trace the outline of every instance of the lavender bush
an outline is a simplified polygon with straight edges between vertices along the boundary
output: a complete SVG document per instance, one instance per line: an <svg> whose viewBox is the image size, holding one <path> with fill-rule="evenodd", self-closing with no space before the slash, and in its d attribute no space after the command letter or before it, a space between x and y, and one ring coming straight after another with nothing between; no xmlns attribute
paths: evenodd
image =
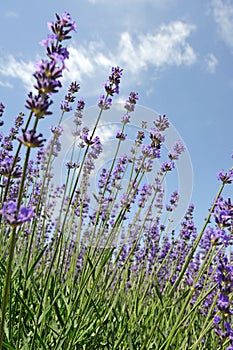
<svg viewBox="0 0 233 350"><path fill-rule="evenodd" d="M1 199L0 215L1 221L0 268L1 306L0 349L20 350L49 349L122 349L158 350L179 349L233 349L232 306L233 270L231 249L233 228L233 205L231 199L223 197L223 188L233 183L233 169L217 174L221 185L201 231L197 232L193 218L194 207L191 203L176 233L168 227L179 201L179 192L173 191L166 206L163 202L165 177L176 167L176 163L185 148L178 139L171 149L152 182L145 181L146 175L152 172L156 161L162 157L162 151L169 122L166 116L159 116L148 131L145 120L135 136L134 144L129 154L124 154L124 143L127 138L126 128L131 119L139 97L137 93L131 91L122 111L121 128L116 134L117 145L110 165L102 168L98 175L98 183L94 192L89 191L95 169L104 149L97 127L103 114L111 108L114 96L119 94L123 70L118 67L113 67L98 102L98 114L93 128L85 124L85 101L77 97L80 87L77 82L72 82L60 106L61 114L56 126L52 127L50 140L46 141L41 132L44 118L51 118L53 97L62 87L61 78L70 54L64 44L76 30L75 23L67 12L56 16L56 21L49 24L50 35L40 43L45 47L47 57L36 64L34 91L29 93L25 106L29 113L27 118L21 111L8 133L1 133L0 169ZM54 185L54 162L62 148L62 121L67 113L73 113L73 141L69 155L69 159L64 166L65 182L59 186ZM0 123L3 127L4 105L0 103Z"/></svg>

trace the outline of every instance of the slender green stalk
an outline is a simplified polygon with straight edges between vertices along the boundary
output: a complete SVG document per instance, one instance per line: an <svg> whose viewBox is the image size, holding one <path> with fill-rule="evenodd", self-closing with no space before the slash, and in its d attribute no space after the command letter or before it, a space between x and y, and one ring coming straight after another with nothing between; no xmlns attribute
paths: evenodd
<svg viewBox="0 0 233 350"><path fill-rule="evenodd" d="M3 348L4 332L5 319L7 310L8 299L11 281L11 277L13 260L15 247L16 241L16 234L17 232L16 227L13 227L11 232L10 241L9 253L7 261L6 275L5 280L3 291L3 298L1 314L2 315L1 319L0 330L0 350L4 349Z"/></svg>
<svg viewBox="0 0 233 350"><path fill-rule="evenodd" d="M190 252L187 256L184 264L178 278L172 287L170 293L171 296L178 287L192 258L197 248L205 230L210 220L211 216L213 212L218 199L220 197L225 185L226 184L222 183L219 190L211 207L208 215L200 232L194 243L193 247L190 251Z"/></svg>

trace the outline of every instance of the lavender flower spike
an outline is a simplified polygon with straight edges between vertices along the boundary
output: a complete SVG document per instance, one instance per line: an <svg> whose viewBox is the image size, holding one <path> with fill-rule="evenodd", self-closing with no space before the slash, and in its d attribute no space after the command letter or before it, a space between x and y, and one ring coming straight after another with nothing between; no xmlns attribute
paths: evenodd
<svg viewBox="0 0 233 350"><path fill-rule="evenodd" d="M29 147L33 148L37 147L41 147L43 146L43 142L47 140L45 139L41 139L42 134L36 134L36 131L34 130L25 131L23 128L23 133L22 135L18 137L18 140L26 146Z"/></svg>
<svg viewBox="0 0 233 350"><path fill-rule="evenodd" d="M231 169L227 172L224 172L222 169L222 171L218 173L218 180L219 180L226 184L231 184L233 181L233 169Z"/></svg>
<svg viewBox="0 0 233 350"><path fill-rule="evenodd" d="M2 209L0 211L5 221L9 224L14 227L21 225L25 222L27 222L31 220L31 218L35 216L34 208L29 208L22 206L17 211L17 205L14 201L4 202Z"/></svg>

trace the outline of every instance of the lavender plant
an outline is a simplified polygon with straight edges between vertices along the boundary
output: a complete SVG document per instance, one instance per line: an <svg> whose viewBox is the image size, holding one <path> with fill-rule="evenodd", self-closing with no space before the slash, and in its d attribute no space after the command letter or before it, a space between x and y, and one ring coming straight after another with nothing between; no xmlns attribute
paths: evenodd
<svg viewBox="0 0 233 350"><path fill-rule="evenodd" d="M170 229L173 214L179 202L179 193L176 189L171 195L168 204L164 203L164 180L175 169L177 161L185 149L179 140L173 145L152 181L145 181L146 176L153 171L157 160L161 158L169 122L166 116L159 116L148 131L147 122L143 121L141 128L135 135L133 146L128 154L124 154L124 143L127 139L127 129L139 98L137 92L131 91L123 107L121 127L115 134L117 144L109 165L100 169L95 193L89 191L99 161L104 150L102 135L98 133L98 126L104 113L112 108L113 98L119 94L123 70L118 67L113 67L97 103L98 111L94 125L90 128L85 122L85 100L77 97L80 87L77 82L73 81L60 105L61 117L52 128L49 142L43 137L41 124L44 118L54 116L51 108L53 97L62 88L61 79L70 53L64 44L76 30L75 23L67 12L56 16L56 21L49 24L50 35L40 43L45 47L47 57L36 64L34 92L29 93L25 106L29 113L28 118L21 111L8 133L1 133L0 170L1 191L0 224L1 231L0 240L0 280L1 296L0 349L20 350L49 349L154 349L158 350L179 349L233 349L232 306L233 271L231 250L233 227L233 201L223 197L223 188L233 183L233 169L218 174L221 185L201 231L197 232L193 218L194 207L191 203L176 233ZM56 170L53 166L62 149L62 122L67 113L73 113L74 120L70 158L64 165L65 181L57 187L53 181ZM3 126L4 105L0 103L0 125Z"/></svg>

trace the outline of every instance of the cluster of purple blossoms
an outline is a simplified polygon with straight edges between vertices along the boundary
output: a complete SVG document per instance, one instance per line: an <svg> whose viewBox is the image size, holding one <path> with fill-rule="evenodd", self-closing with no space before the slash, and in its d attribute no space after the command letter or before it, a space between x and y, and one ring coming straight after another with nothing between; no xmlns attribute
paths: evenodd
<svg viewBox="0 0 233 350"><path fill-rule="evenodd" d="M74 102L76 97L75 94L76 93L79 91L80 87L80 85L78 83L74 82L72 82L68 90L68 94L66 95L64 100L62 101L61 102L60 107L63 113L64 112L70 112L72 110L72 106L70 104Z"/></svg>
<svg viewBox="0 0 233 350"><path fill-rule="evenodd" d="M110 109L110 108L112 104L112 99L110 97L106 97L103 95L102 94L99 98L98 105L99 108L103 110L106 110Z"/></svg>
<svg viewBox="0 0 233 350"><path fill-rule="evenodd" d="M138 99L139 99L138 94L139 93L131 92L127 100L126 101L124 108L129 112L133 112Z"/></svg>
<svg viewBox="0 0 233 350"><path fill-rule="evenodd" d="M37 118L41 118L52 113L48 110L52 102L49 96L53 93L56 93L61 86L60 78L62 77L62 73L65 68L65 61L69 56L67 49L61 45L62 41L70 38L69 32L76 30L75 23L67 12L65 12L60 16L56 13L56 22L49 23L48 27L52 32L47 39L42 41L41 45L46 47L47 51L48 60L42 60L36 64L36 71L33 76L36 78L36 84L33 86L38 90L38 94L34 96L30 92L25 107L30 109ZM66 104L63 108L67 108Z"/></svg>
<svg viewBox="0 0 233 350"><path fill-rule="evenodd" d="M73 132L73 136L79 136L81 132L79 127L82 125L83 112L85 107L85 102L83 98L82 98L80 99L79 99L77 104L75 113L74 114L74 121L73 121L75 125L75 130Z"/></svg>
<svg viewBox="0 0 233 350"><path fill-rule="evenodd" d="M156 158L160 158L161 154L160 149L155 148L150 145L142 145L142 146L141 150L144 157L145 158L155 159Z"/></svg>
<svg viewBox="0 0 233 350"><path fill-rule="evenodd" d="M160 131L163 131L167 129L168 127L169 129L170 124L167 117L165 116L167 115L159 115L159 116L154 123L155 127Z"/></svg>
<svg viewBox="0 0 233 350"><path fill-rule="evenodd" d="M121 69L118 67L112 67L112 72L107 81L104 85L105 90L107 94L108 95L112 96L115 94L119 94L119 90L120 80L122 75L123 69Z"/></svg>
<svg viewBox="0 0 233 350"><path fill-rule="evenodd" d="M217 308L219 312L214 318L214 324L216 333L219 337L221 343L222 343L229 338L231 346L227 349L233 349L233 330L231 326L231 320L233 312L231 303L230 296L233 290L233 266L228 262L228 258L225 256L220 262L216 272L216 280L218 284L219 291L220 291L217 303Z"/></svg>
<svg viewBox="0 0 233 350"><path fill-rule="evenodd" d="M25 131L23 128L23 134L17 138L23 144L28 147L34 148L37 147L42 147L44 142L47 140L45 139L41 139L42 135L41 133L37 134L35 130L33 130Z"/></svg>
<svg viewBox="0 0 233 350"><path fill-rule="evenodd" d="M231 202L231 198L228 198L228 200L224 200L221 196L218 201L216 203L213 214L215 221L216 225L221 229L227 229L231 232L229 233L233 233L233 203Z"/></svg>
<svg viewBox="0 0 233 350"><path fill-rule="evenodd" d="M171 150L170 149L169 158L172 160L177 160L181 154L185 151L185 148L182 142L183 141L178 140L173 146Z"/></svg>
<svg viewBox="0 0 233 350"><path fill-rule="evenodd" d="M177 190L175 190L172 194L169 201L171 203L168 205L166 205L166 210L170 212L172 212L175 207L177 207L179 200L179 195Z"/></svg>
<svg viewBox="0 0 233 350"><path fill-rule="evenodd" d="M211 245L216 246L224 245L222 246L227 247L232 243L233 221L233 205L229 197L228 200L224 200L221 196L216 202L213 213L213 217L215 221L215 228L208 226L203 236L201 244L205 250L210 250Z"/></svg>
<svg viewBox="0 0 233 350"><path fill-rule="evenodd" d="M122 75L123 69L121 69L118 67L112 67L112 72L108 80L104 83L104 87L107 94L107 96L101 95L98 102L98 107L102 110L106 110L110 109L112 103L112 99L108 96L112 96L115 94L119 94L119 90L120 80Z"/></svg>
<svg viewBox="0 0 233 350"><path fill-rule="evenodd" d="M0 174L6 177L12 176L10 177L15 178L20 178L22 174L22 169L21 165L15 165L13 168L13 163L14 161L13 156L7 155L6 155L1 159L0 160Z"/></svg>
<svg viewBox="0 0 233 350"><path fill-rule="evenodd" d="M13 227L19 226L20 225L31 220L31 218L35 216L34 209L35 208L30 207L28 208L24 206L21 206L18 210L17 205L14 201L11 201L3 203L2 210L1 208L0 213L3 217L6 222Z"/></svg>
<svg viewBox="0 0 233 350"><path fill-rule="evenodd" d="M117 130L116 137L116 138L120 140L121 141L125 141L127 136L127 134L122 133L124 132L118 131Z"/></svg>
<svg viewBox="0 0 233 350"><path fill-rule="evenodd" d="M233 169L231 169L227 172L224 172L223 170L218 173L218 180L222 181L225 184L231 184L233 181Z"/></svg>
<svg viewBox="0 0 233 350"><path fill-rule="evenodd" d="M162 143L165 141L165 137L158 128L152 128L150 131L151 147L152 148L158 150L160 150Z"/></svg>
<svg viewBox="0 0 233 350"><path fill-rule="evenodd" d="M168 161L164 161L161 166L161 172L164 173L169 172L167 171L172 171L172 168L173 170L175 166L173 161L167 162Z"/></svg>
<svg viewBox="0 0 233 350"><path fill-rule="evenodd" d="M12 151L13 149L13 142L16 138L16 136L19 132L20 128L20 126L22 126L24 122L24 114L21 112L20 112L14 121L14 125L15 126L11 127L9 134L3 137L3 135L0 135L1 146L6 152L8 155L8 151Z"/></svg>

